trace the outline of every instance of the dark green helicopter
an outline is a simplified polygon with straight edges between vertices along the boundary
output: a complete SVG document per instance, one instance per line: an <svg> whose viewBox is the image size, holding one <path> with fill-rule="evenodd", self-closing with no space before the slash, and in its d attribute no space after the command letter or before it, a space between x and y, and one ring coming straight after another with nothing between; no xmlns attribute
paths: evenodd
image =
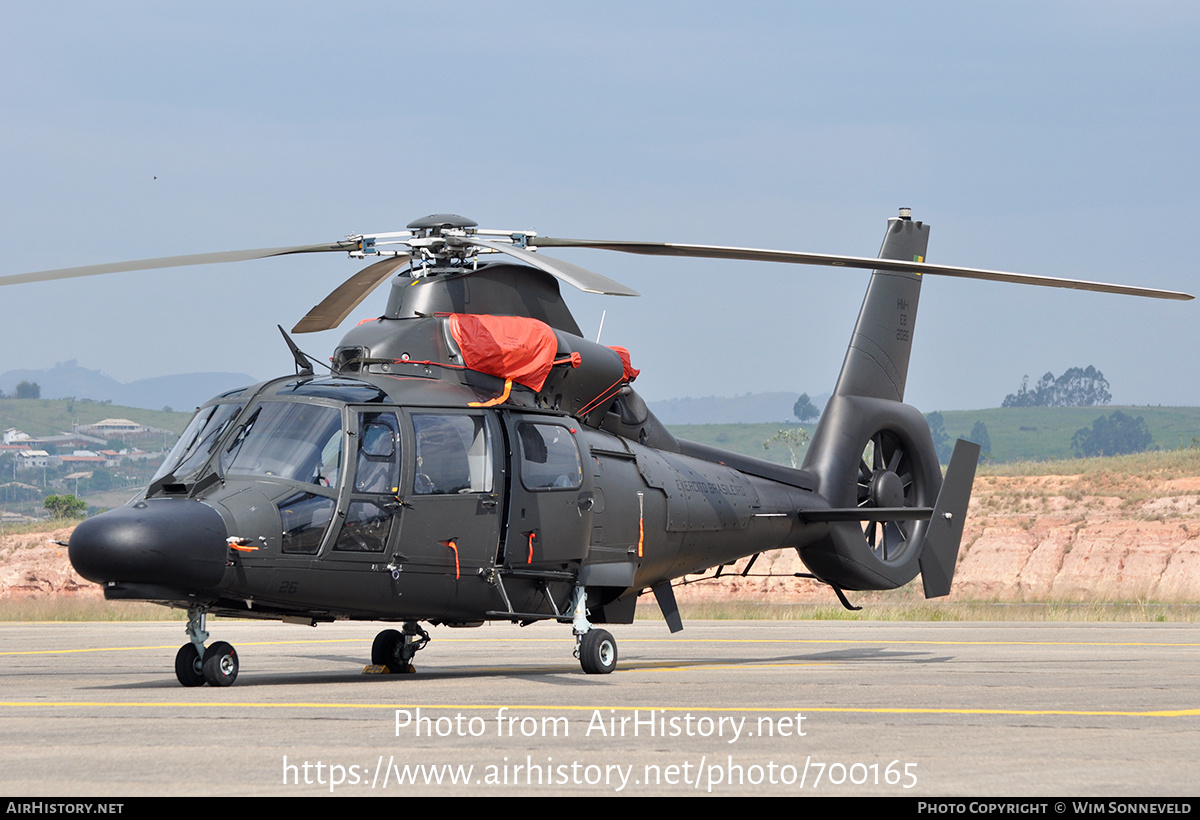
<svg viewBox="0 0 1200 820"><path fill-rule="evenodd" d="M926 421L903 397L922 276L936 274L1175 299L1193 298L1176 292L927 264L928 227L904 211L890 220L878 259L728 247L546 238L527 231L487 231L459 215L429 215L397 233L357 236L335 243L165 258L0 277L0 285L113 272L332 251L379 258L311 310L292 332L334 329L377 285L393 280L386 312L351 329L333 353L331 375L315 375L311 360L284 334L297 362L297 373L222 394L201 407L140 499L81 523L70 538L69 557L79 574L103 586L109 600L143 600L188 610L187 642L176 655L175 674L184 686L232 684L239 673L238 653L225 641L208 642L207 613L313 624L341 619L394 622L373 641L371 664L410 673L414 656L431 638L420 622L457 628L490 621L570 623L584 672L607 674L617 666L617 642L600 624L631 624L639 595L652 591L672 633L682 628L671 581L771 550L795 548L815 579L829 585L847 607L844 590L883 590L906 585L920 572L927 598L950 592L979 446L959 440L944 479ZM633 253L842 266L874 270L838 381L799 470L677 439L654 416L630 384L637 374L626 351L586 341L560 294L559 280L594 294L637 295L611 279L535 252L545 248L596 248Z"/></svg>

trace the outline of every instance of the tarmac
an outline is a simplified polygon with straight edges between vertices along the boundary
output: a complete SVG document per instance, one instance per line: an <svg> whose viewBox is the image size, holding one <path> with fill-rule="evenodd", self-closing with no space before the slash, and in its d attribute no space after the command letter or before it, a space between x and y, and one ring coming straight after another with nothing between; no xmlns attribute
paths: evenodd
<svg viewBox="0 0 1200 820"><path fill-rule="evenodd" d="M181 623L0 623L3 694L0 704L0 792L9 796L282 795L838 795L916 797L1195 796L1200 760L1200 624L768 621L688 622L676 636L656 620L609 628L618 642L619 665L612 675L584 675L574 657L570 627L545 623L523 628L503 623L465 630L434 628L410 675L363 674L379 624L339 623L312 628L273 623L209 619L210 639L232 642L241 661L233 686L184 688L175 679L172 662L185 634Z"/></svg>

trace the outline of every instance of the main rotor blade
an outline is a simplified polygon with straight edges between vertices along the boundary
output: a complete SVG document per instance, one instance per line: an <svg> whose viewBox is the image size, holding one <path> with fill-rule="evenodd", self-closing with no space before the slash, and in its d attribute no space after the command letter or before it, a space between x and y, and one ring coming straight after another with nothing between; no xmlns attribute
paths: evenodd
<svg viewBox="0 0 1200 820"><path fill-rule="evenodd" d="M242 261L294 254L339 251L344 252L357 249L359 242L347 240L334 243L232 251L176 256L83 266L12 275L0 276L0 286L106 274L119 272Z"/></svg>
<svg viewBox="0 0 1200 820"><path fill-rule="evenodd" d="M336 328L372 291L389 278L393 271L409 262L410 256L405 253L375 263L365 268L344 282L313 308L292 329L293 334L320 331Z"/></svg>
<svg viewBox="0 0 1200 820"><path fill-rule="evenodd" d="M455 239L470 245L488 248L509 255L552 275L584 292L608 295L639 296L639 293L609 278L578 266L506 244L489 241L470 236Z"/></svg>
<svg viewBox="0 0 1200 820"><path fill-rule="evenodd" d="M565 239L538 237L535 241L537 247L574 247L609 250L636 254L778 262L940 275L1050 287L1075 289L1172 300L1190 300L1194 297L1187 293L1090 281L896 260L736 247L620 241Z"/></svg>

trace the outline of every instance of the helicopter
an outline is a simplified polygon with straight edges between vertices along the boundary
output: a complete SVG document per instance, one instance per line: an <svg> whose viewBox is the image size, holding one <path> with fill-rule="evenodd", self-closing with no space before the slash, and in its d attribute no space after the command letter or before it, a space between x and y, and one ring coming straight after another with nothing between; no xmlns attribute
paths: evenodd
<svg viewBox="0 0 1200 820"><path fill-rule="evenodd" d="M813 577L851 608L846 592L898 588L921 576L926 598L950 593L980 446L959 439L943 477L927 421L904 397L920 287L929 274L1181 300L1192 295L1172 291L925 263L929 228L904 209L889 221L877 258L721 246L552 238L529 231L487 230L457 214L435 214L411 222L403 232L351 236L339 242L152 259L0 277L0 285L118 272L332 251L376 260L320 301L292 330L299 333L337 328L374 288L392 281L386 311L353 327L334 350L325 375L280 327L295 362L294 373L218 395L200 407L145 490L124 506L82 521L69 538L69 559L81 576L103 586L106 599L147 601L187 610L187 636L174 661L182 686L231 686L240 672L237 650L225 641L209 642L208 614L312 625L340 620L391 622L372 642L370 670L398 674L414 672L413 657L432 640L424 626L473 627L491 621L570 624L582 671L606 675L618 666L617 642L606 626L632 623L639 596L651 592L671 632L683 629L672 581L774 550L795 549ZM838 379L799 469L675 438L631 385L639 374L627 350L586 340L560 293L560 282L593 293L635 297L636 292L612 279L541 253L544 248L589 248L639 254L824 265L873 271Z"/></svg>

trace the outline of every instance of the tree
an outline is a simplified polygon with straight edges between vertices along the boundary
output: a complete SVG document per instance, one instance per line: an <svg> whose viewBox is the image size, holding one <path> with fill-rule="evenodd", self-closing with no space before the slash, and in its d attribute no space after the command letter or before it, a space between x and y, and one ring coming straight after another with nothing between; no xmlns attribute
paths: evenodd
<svg viewBox="0 0 1200 820"><path fill-rule="evenodd" d="M1140 452L1149 448L1152 437L1147 425L1141 416L1134 418L1120 411L1116 411L1109 416L1097 418L1090 428L1081 428L1073 435L1071 445L1078 457L1108 456Z"/></svg>
<svg viewBox="0 0 1200 820"><path fill-rule="evenodd" d="M968 440L980 445L980 453L978 463L982 464L991 460L991 445L990 436L984 423L980 420L974 424L970 433L967 437Z"/></svg>
<svg viewBox="0 0 1200 820"><path fill-rule="evenodd" d="M952 447L949 437L944 428L944 421L940 412L934 412L926 415L926 420L929 426L939 463L948 464L952 453Z"/></svg>
<svg viewBox="0 0 1200 820"><path fill-rule="evenodd" d="M1007 395L1002 403L1002 407L1095 406L1108 404L1111 399L1108 382L1100 371L1090 365L1086 368L1072 368L1056 379L1052 372L1046 372L1033 388L1029 389L1028 376L1023 377L1022 383L1017 393Z"/></svg>
<svg viewBox="0 0 1200 820"><path fill-rule="evenodd" d="M820 412L811 401L807 393L802 393L796 402L793 409L794 415L803 423L819 417Z"/></svg>
<svg viewBox="0 0 1200 820"><path fill-rule="evenodd" d="M15 397L19 399L40 399L40 384L30 381L20 381L16 387Z"/></svg>
<svg viewBox="0 0 1200 820"><path fill-rule="evenodd" d="M51 495L46 497L43 506L56 518L81 518L87 510L87 503L72 494L62 495Z"/></svg>
<svg viewBox="0 0 1200 820"><path fill-rule="evenodd" d="M763 443L764 450L769 450L772 443L777 442L787 448L792 468L798 468L801 451L810 439L809 433L802 428L796 427L781 430Z"/></svg>
<svg viewBox="0 0 1200 820"><path fill-rule="evenodd" d="M1060 406L1088 406L1107 405L1111 400L1108 381L1090 364L1086 369L1076 368L1069 369L1055 381L1056 396L1060 402Z"/></svg>

